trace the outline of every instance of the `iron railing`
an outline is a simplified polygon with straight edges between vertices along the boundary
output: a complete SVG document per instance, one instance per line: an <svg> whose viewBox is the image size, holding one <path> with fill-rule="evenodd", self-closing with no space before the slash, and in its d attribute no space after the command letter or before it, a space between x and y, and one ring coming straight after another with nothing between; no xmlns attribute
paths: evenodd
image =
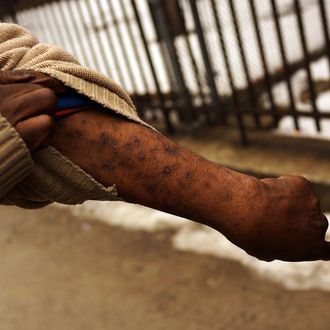
<svg viewBox="0 0 330 330"><path fill-rule="evenodd" d="M2 7L0 14L5 21L13 21L28 28L42 41L57 44L75 55L83 64L97 69L120 83L132 96L142 116L149 121L161 119L170 133L181 127L188 129L215 123L232 124L234 117L243 142L247 143L247 129L275 127L283 116L292 116L296 130L300 129L300 116L313 118L316 130L320 132L322 119L330 118L330 103L328 109L320 109L317 100L320 93L330 89L330 39L329 34L330 0L116 0L81 0L53 1L39 0L17 1L12 6Z"/></svg>

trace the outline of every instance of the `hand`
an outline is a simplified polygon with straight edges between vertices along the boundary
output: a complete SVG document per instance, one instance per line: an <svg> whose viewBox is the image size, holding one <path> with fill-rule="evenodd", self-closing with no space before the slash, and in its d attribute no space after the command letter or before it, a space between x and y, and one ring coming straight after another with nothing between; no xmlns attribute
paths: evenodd
<svg viewBox="0 0 330 330"><path fill-rule="evenodd" d="M254 221L249 226L250 230L248 238L243 244L243 248L249 253L261 259L269 261L276 259L287 261L293 261L330 260L330 243L325 241L325 234L328 227L328 221L321 211L319 201L317 197L312 190L311 183L302 177L295 177L283 177L276 179L266 179L260 180L259 193L258 191L259 199L255 200L257 210ZM260 203L259 207L256 203Z"/></svg>
<svg viewBox="0 0 330 330"><path fill-rule="evenodd" d="M14 127L26 144L31 152L37 149L48 145L52 134L54 125L52 115L55 111L56 105L56 94L50 89L39 85L30 83L35 77L34 73L15 71L10 72L6 71L0 71L0 114L8 120L10 124Z"/></svg>

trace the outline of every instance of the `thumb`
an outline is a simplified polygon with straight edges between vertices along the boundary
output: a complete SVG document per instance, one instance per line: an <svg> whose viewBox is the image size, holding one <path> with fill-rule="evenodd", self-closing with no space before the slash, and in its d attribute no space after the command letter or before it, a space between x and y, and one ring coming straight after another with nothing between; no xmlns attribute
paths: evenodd
<svg viewBox="0 0 330 330"><path fill-rule="evenodd" d="M7 84L20 83L24 83L33 80L35 77L35 75L31 72L15 70L13 71L0 71L0 84Z"/></svg>
<svg viewBox="0 0 330 330"><path fill-rule="evenodd" d="M50 115L43 114L41 115L35 116L18 123L15 127L18 133L24 141L28 148L31 152L37 149L42 147L46 147L50 142L54 129L54 122Z"/></svg>

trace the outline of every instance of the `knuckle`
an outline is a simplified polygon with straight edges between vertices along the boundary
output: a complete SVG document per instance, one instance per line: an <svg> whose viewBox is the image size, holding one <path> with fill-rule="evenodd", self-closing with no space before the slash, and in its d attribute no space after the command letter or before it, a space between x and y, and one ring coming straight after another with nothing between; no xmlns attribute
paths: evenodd
<svg viewBox="0 0 330 330"><path fill-rule="evenodd" d="M42 122L43 126L45 129L46 130L50 132L54 130L55 126L54 120L50 117L52 116L47 115L43 115L42 118Z"/></svg>
<svg viewBox="0 0 330 330"><path fill-rule="evenodd" d="M39 96L47 102L52 103L50 104L56 103L56 96L54 92L51 89L47 88L41 88L39 91Z"/></svg>
<svg viewBox="0 0 330 330"><path fill-rule="evenodd" d="M311 186L310 180L309 182L305 177L300 176L297 176L293 177L293 178L297 186L298 187L302 189L311 188L312 184Z"/></svg>
<svg viewBox="0 0 330 330"><path fill-rule="evenodd" d="M312 193L311 200L311 205L314 209L319 210L320 210L320 201L316 194L314 193Z"/></svg>

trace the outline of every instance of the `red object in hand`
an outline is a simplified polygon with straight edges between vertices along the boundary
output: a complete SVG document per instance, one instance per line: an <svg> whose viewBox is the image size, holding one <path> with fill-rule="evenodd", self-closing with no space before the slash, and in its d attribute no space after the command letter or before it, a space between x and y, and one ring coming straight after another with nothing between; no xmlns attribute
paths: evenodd
<svg viewBox="0 0 330 330"><path fill-rule="evenodd" d="M54 117L58 119L72 114L75 113L85 110L90 109L90 106L86 106L84 107L76 108L62 109L58 111L57 110Z"/></svg>

